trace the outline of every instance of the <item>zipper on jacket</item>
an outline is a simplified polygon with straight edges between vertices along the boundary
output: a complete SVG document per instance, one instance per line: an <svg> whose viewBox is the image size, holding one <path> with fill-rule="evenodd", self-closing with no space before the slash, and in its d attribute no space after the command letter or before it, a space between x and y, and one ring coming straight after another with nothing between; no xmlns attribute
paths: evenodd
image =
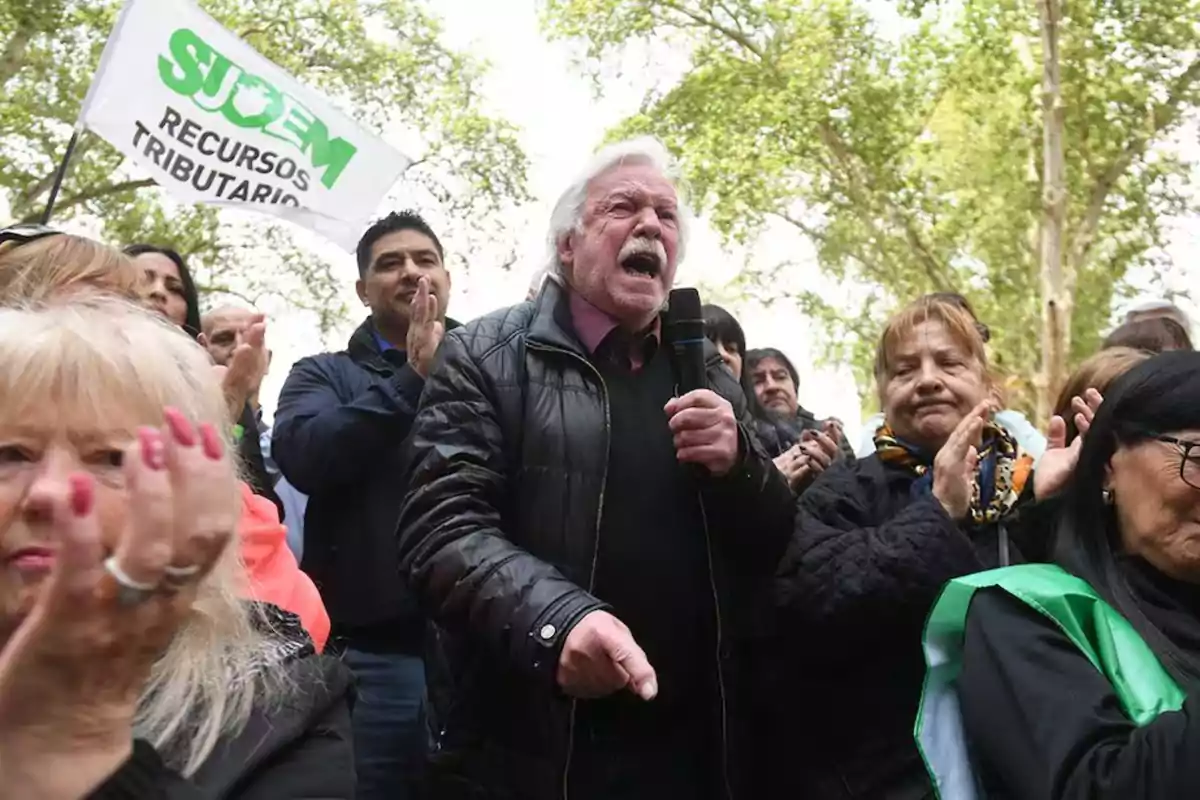
<svg viewBox="0 0 1200 800"><path fill-rule="evenodd" d="M595 375L601 387L604 412L605 455L595 526L594 544L587 589L589 593L593 592L597 565L608 471L608 466L611 432L610 408L607 397L607 386L599 370L586 359L573 352L556 347L532 343L527 340L526 345L528 349L559 353L575 360L582 364ZM578 700L572 697L569 718L569 725L566 756L562 774L562 800L569 800L569 773L573 757Z"/></svg>
<svg viewBox="0 0 1200 800"><path fill-rule="evenodd" d="M720 706L722 762L721 768L726 800L734 800L730 780L729 771L728 720L728 706L722 657L722 652L724 643L723 624L716 580L711 538L705 505L702 496L698 500L705 537L709 571L709 580L714 606L714 616L716 624L716 669Z"/></svg>

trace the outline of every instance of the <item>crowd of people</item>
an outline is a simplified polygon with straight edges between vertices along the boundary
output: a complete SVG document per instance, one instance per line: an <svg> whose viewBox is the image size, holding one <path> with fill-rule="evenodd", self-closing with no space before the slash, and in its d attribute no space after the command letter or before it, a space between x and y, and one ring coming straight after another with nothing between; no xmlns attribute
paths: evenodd
<svg viewBox="0 0 1200 800"><path fill-rule="evenodd" d="M879 332L874 371L879 409L855 443L840 419L819 419L798 403L801 373L779 346L750 348L740 322L720 306L704 306L703 387L684 391L683 352L663 321L691 223L669 154L651 139L606 146L561 194L549 220L548 257L526 300L462 325L448 316L451 277L440 238L416 212L389 213L366 230L357 248L357 293L367 314L342 350L305 357L291 367L269 427L257 396L271 361L264 315L239 305L204 308L184 258L165 242L114 247L38 225L0 230L0 756L2 798L459 800L1072 798L1181 798L1200 792L1200 713L1190 691L1200 683L1200 372L1187 317L1169 302L1140 305L1070 377L1045 432L1010 407L989 361L990 330L961 294L910 297Z"/></svg>

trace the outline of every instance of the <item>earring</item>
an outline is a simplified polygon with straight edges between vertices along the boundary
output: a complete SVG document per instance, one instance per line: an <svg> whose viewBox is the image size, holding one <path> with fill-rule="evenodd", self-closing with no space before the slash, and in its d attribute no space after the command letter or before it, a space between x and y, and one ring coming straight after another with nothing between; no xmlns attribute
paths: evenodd
<svg viewBox="0 0 1200 800"><path fill-rule="evenodd" d="M1114 500L1114 496L1112 490L1108 489L1104 489L1102 492L1102 500L1104 504L1109 506L1113 505Z"/></svg>

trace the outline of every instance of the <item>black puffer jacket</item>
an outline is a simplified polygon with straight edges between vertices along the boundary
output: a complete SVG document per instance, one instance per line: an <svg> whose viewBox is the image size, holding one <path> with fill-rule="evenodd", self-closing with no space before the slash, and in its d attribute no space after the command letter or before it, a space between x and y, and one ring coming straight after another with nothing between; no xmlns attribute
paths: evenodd
<svg viewBox="0 0 1200 800"><path fill-rule="evenodd" d="M564 638L581 616L606 605L589 592L597 553L608 453L608 408L604 386L572 329L565 290L548 280L537 300L491 314L445 336L411 434L411 491L400 517L402 571L428 612L443 628L446 675L430 677L433 684L450 683L448 704L435 702L437 740L431 768L438 798L562 798L570 759L575 704L556 689L556 666ZM724 636L721 665L730 687L736 685L733 638L746 617L756 584L764 588L788 538L794 501L785 483L743 423L741 463L726 478L705 480L702 490ZM749 422L741 390L712 348L706 359L710 384ZM729 693L726 711L736 702Z"/></svg>
<svg viewBox="0 0 1200 800"><path fill-rule="evenodd" d="M263 603L263 616L255 621L269 625L279 637L265 664L266 669L285 671L294 690L275 704L255 709L239 734L223 739L194 776L187 780L167 766L148 742L136 740L133 755L86 800L298 800L309 797L324 800L354 800L355 778L350 721L352 689L350 671L336 659L318 655L296 616Z"/></svg>
<svg viewBox="0 0 1200 800"><path fill-rule="evenodd" d="M756 740L754 750L761 760L755 773L762 780L755 797L801 797L813 800L887 799L904 800L933 797L912 731L925 669L921 645L924 621L943 585L952 578L1001 565L1001 528L1011 563L1021 563L1025 551L1036 550L1037 529L1020 521L1023 507L1033 508L1031 493L1022 497L1012 515L1000 525L971 526L954 522L933 496L912 497L913 474L870 457L832 466L800 497L793 537L776 577L773 634L754 651Z"/></svg>

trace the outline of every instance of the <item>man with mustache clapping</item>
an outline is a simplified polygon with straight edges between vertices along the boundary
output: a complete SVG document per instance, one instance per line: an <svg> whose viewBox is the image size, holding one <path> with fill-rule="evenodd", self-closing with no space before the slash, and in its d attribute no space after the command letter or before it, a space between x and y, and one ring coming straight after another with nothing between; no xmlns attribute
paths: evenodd
<svg viewBox="0 0 1200 800"><path fill-rule="evenodd" d="M768 578L791 531L792 495L750 430L745 396L710 342L704 341L707 386L678 396L660 317L684 250L688 218L665 149L652 139L615 144L601 151L558 201L550 218L550 273L532 300L491 314L447 335L412 428L406 498L399 523L402 574L440 628L452 696L433 703L436 740L429 769L429 796L441 798L597 799L726 798L734 781L739 639L751 596Z"/></svg>

